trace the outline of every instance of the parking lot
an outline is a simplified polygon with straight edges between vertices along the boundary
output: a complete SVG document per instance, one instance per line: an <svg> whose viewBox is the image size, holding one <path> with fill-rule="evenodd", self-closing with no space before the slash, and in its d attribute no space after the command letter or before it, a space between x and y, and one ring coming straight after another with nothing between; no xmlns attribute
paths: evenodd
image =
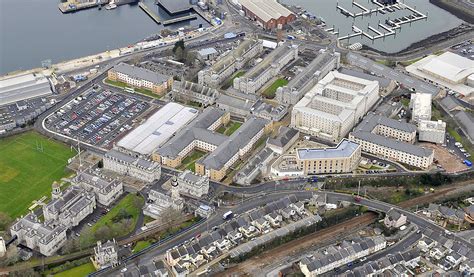
<svg viewBox="0 0 474 277"><path fill-rule="evenodd" d="M111 147L113 142L128 131L132 129L132 125L137 122L137 118L150 108L150 104L133 96L125 95L105 90L100 87L96 87L96 89L90 89L69 102L56 111L46 120L46 124L49 129L70 137L92 145L107 148Z"/></svg>
<svg viewBox="0 0 474 277"><path fill-rule="evenodd" d="M456 45L451 48L451 51L466 58L468 58L472 60L474 60L474 47L471 40L469 40L462 43Z"/></svg>

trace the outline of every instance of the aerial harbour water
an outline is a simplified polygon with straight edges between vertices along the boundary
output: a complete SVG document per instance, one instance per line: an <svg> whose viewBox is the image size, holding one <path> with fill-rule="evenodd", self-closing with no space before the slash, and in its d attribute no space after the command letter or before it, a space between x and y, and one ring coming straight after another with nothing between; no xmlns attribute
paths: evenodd
<svg viewBox="0 0 474 277"><path fill-rule="evenodd" d="M199 17L195 20L177 23L172 26L157 25L136 5L123 5L111 10L93 8L63 15L58 8L58 0L0 0L0 75L17 70L26 70L32 68L40 67L43 60L51 59L53 64L63 61L102 52L111 49L128 46L153 34L159 34L163 28L173 29L191 24L196 26L200 24L206 25L205 20ZM145 0L146 4L164 20L172 18L165 12L154 5L152 0Z"/></svg>
<svg viewBox="0 0 474 277"><path fill-rule="evenodd" d="M446 11L433 5L427 0L406 0L400 1L428 17L425 19L419 20L410 24L404 24L396 31L396 35L388 36L382 39L372 40L364 36L356 36L348 40L350 44L360 42L380 51L391 53L402 51L412 44L432 36L452 29L460 25L463 21ZM342 37L354 33L352 25L364 31L374 34L374 30L369 30L368 26L374 28L381 33L385 33L388 31L379 27L379 23L385 24L386 20L391 20L413 14L407 9L402 10L394 9L390 12L374 13L368 15L356 17L347 16L335 7L338 5L352 13L360 13L362 9L352 4L353 0L283 0L282 2L289 5L299 6L311 14L323 19L326 24L326 28L334 28L335 32L339 31L338 37ZM355 2L369 9L374 9L378 7L369 0L355 0Z"/></svg>

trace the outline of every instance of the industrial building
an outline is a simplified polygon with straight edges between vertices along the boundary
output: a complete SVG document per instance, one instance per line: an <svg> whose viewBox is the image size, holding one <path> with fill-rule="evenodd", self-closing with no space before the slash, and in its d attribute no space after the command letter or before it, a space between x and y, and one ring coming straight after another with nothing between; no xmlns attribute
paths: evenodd
<svg viewBox="0 0 474 277"><path fill-rule="evenodd" d="M159 6L163 7L169 14L173 15L186 12L190 10L191 9L190 2L189 0L159 0L155 2L157 2Z"/></svg>
<svg viewBox="0 0 474 277"><path fill-rule="evenodd" d="M334 142L340 141L374 105L377 101L379 97L379 86L377 81L371 81L343 74L333 71L329 73L315 86L293 107L293 111L291 117L291 126L305 133L327 140Z"/></svg>
<svg viewBox="0 0 474 277"><path fill-rule="evenodd" d="M243 75L243 76L235 78L233 82L233 87L242 92L249 94L254 94L270 80L279 74L281 69L290 62L298 57L298 46L285 43L278 47L265 57L264 60L257 64Z"/></svg>
<svg viewBox="0 0 474 277"><path fill-rule="evenodd" d="M225 80L231 77L233 73L240 69L249 61L259 55L263 52L263 45L261 41L254 39L245 39L233 50L208 68L199 71L198 76L198 84L205 85L214 88L222 86Z"/></svg>
<svg viewBox="0 0 474 277"><path fill-rule="evenodd" d="M37 73L30 73L28 74L18 75L1 79L0 82L0 106L9 104L24 100L52 95L53 91L49 80L44 75Z"/></svg>
<svg viewBox="0 0 474 277"><path fill-rule="evenodd" d="M276 94L276 100L280 103L294 105L312 88L324 77L331 71L340 67L340 54L336 52L332 52L327 50L321 49L315 59L313 59L309 65L299 72L296 76L292 78L288 84L277 89Z"/></svg>
<svg viewBox="0 0 474 277"><path fill-rule="evenodd" d="M172 76L168 76L143 68L131 65L124 63L120 63L108 71L108 79L112 81L118 81L123 82L132 87L136 88L140 88L149 90L158 95L163 95L171 89L173 82Z"/></svg>
<svg viewBox="0 0 474 277"><path fill-rule="evenodd" d="M473 104L474 102L474 83L471 82L474 80L474 61L451 52L446 52L438 56L431 55L411 65L406 67L406 70L413 75L447 90L451 90L456 93L459 93L461 97L465 98L466 102Z"/></svg>
<svg viewBox="0 0 474 277"><path fill-rule="evenodd" d="M170 139L173 135L184 127L198 115L198 111L196 109L184 106L176 103L170 102L156 112L141 125L136 128L117 143L117 146L135 153L146 155L151 154L156 149Z"/></svg>
<svg viewBox="0 0 474 277"><path fill-rule="evenodd" d="M432 164L434 157L434 151L413 145L416 138L416 127L415 125L387 118L370 112L355 129L349 135L349 139L361 145L363 151L389 159L401 162L413 166L426 169Z"/></svg>
<svg viewBox="0 0 474 277"><path fill-rule="evenodd" d="M137 157L132 156L114 149L113 149L106 152L103 159L104 167L105 169L113 171L126 176L130 176L145 182L152 182L160 179L161 175L161 164L145 159Z"/></svg>
<svg viewBox="0 0 474 277"><path fill-rule="evenodd" d="M157 150L153 155L154 160L171 167L178 167L184 158L195 149L211 153L196 162L195 166L195 170L197 174L210 177L210 179L219 181L225 177L228 168L234 164L237 160L249 152L257 141L267 131L271 128L271 123L267 120L254 117L249 118L240 128L229 137L215 132L221 126L230 121L230 114L221 110L213 108L207 108L198 117L169 141Z"/></svg>
<svg viewBox="0 0 474 277"><path fill-rule="evenodd" d="M265 29L280 29L282 28L296 19L296 15L289 10L281 4L275 0L241 0L239 1L246 16L247 17L255 21L261 26Z"/></svg>
<svg viewBox="0 0 474 277"><path fill-rule="evenodd" d="M313 174L323 174L346 173L354 171L358 167L361 157L361 148L359 144L350 141L344 138L336 147L317 149L297 149L296 154L300 169L302 170L304 175Z"/></svg>
<svg viewBox="0 0 474 277"><path fill-rule="evenodd" d="M422 120L418 122L417 130L418 132L418 140L421 141L425 141L434 143L439 144L444 144L445 138L446 127L446 123L440 120L436 121Z"/></svg>
<svg viewBox="0 0 474 277"><path fill-rule="evenodd" d="M414 122L418 122L422 120L431 120L431 104L432 98L431 94L425 93L412 93L410 102L409 107L411 111L411 120Z"/></svg>

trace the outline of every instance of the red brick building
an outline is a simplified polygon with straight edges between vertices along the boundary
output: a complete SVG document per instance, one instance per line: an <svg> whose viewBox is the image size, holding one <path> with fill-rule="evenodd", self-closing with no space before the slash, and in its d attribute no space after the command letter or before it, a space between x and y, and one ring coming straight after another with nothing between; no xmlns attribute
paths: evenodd
<svg viewBox="0 0 474 277"><path fill-rule="evenodd" d="M242 5L242 9L247 17L253 20L258 22L264 29L270 29L281 28L296 19L296 15L275 0L240 0L240 4Z"/></svg>

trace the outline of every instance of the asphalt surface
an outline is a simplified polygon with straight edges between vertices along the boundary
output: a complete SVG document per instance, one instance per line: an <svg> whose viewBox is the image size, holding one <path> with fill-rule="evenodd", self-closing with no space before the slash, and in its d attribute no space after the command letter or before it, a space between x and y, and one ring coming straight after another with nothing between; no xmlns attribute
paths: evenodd
<svg viewBox="0 0 474 277"><path fill-rule="evenodd" d="M349 52L347 55L348 62L355 66L362 68L366 70L374 73L375 75L382 76L388 79L397 81L397 82L410 89L413 89L417 92L428 93L434 96L438 94L439 90L438 88L430 84L424 82L415 78L411 77L404 73L390 68L384 65L378 63L373 60L364 57L360 55L355 53Z"/></svg>

